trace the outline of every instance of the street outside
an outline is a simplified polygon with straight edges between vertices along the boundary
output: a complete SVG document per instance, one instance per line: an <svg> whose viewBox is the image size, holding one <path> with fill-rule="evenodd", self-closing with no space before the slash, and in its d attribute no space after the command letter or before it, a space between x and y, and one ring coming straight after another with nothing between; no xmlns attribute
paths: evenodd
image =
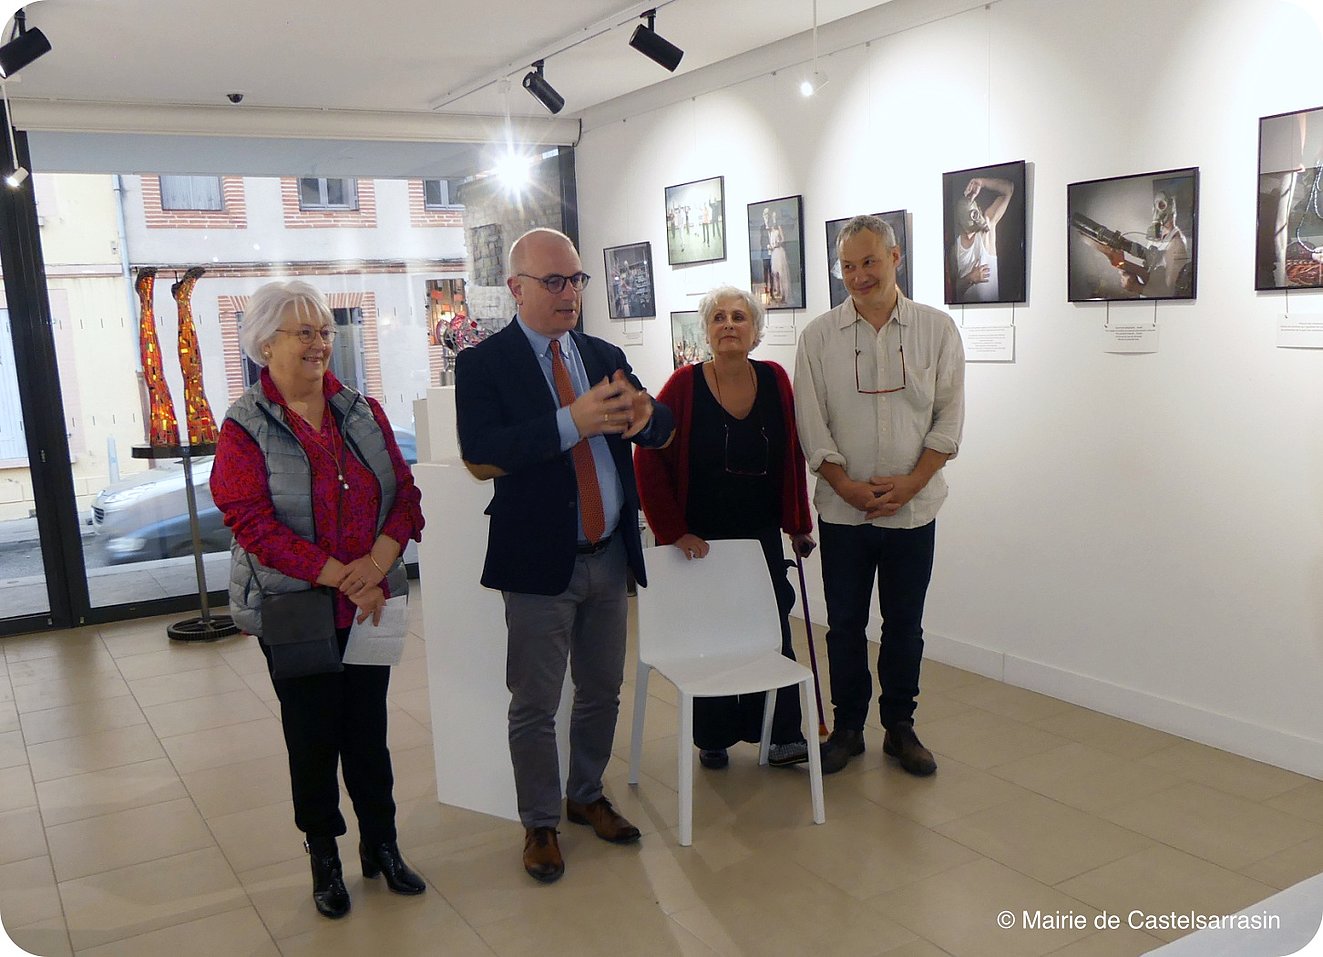
<svg viewBox="0 0 1323 957"><path fill-rule="evenodd" d="M36 519L31 518L0 522L0 585L18 580L44 577L44 571ZM104 536L98 536L88 523L81 526L85 566L89 570L111 565L106 553L105 544L107 540Z"/></svg>

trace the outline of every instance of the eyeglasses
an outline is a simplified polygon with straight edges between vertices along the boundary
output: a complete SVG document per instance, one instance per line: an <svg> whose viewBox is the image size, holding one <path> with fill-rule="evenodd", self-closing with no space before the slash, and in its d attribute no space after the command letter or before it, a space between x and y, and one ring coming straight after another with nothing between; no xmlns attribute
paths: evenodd
<svg viewBox="0 0 1323 957"><path fill-rule="evenodd" d="M568 282L574 290L579 291L585 288L591 277L582 271L569 276L558 274L552 274L541 277L521 273L517 274L519 277L532 279L539 283L549 292L553 294L560 294Z"/></svg>
<svg viewBox="0 0 1323 957"><path fill-rule="evenodd" d="M906 364L904 359L902 327L898 325L899 352L902 375L902 385L896 388L867 390L863 389L860 384L859 359L861 351L858 347L858 324L855 328L855 367L856 389L859 394L876 395L896 393L906 388L907 382Z"/></svg>
<svg viewBox="0 0 1323 957"><path fill-rule="evenodd" d="M297 330L279 329L275 331L296 336L303 345L311 345L319 339L324 344L331 344L338 333L334 328L329 326L318 329L304 326Z"/></svg>
<svg viewBox="0 0 1323 957"><path fill-rule="evenodd" d="M758 427L761 438L761 453L757 452L758 440L751 434L738 443L735 450L737 462L733 466L731 460L731 435L729 422L724 422L725 442L723 469L727 474L739 476L756 477L767 475L770 456L770 443L764 426ZM762 465L754 465L760 460Z"/></svg>

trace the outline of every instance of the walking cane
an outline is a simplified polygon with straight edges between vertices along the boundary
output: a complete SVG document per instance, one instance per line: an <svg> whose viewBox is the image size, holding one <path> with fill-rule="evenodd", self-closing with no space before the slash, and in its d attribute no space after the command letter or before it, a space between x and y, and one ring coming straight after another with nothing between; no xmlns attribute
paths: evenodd
<svg viewBox="0 0 1323 957"><path fill-rule="evenodd" d="M807 602L807 594L806 581L802 558L796 553L795 561L797 566L800 586L801 603L803 608L811 668L814 680L814 687L819 719L819 724L818 728L820 739L825 740L828 736L820 688L820 682L813 639L812 625Z"/></svg>

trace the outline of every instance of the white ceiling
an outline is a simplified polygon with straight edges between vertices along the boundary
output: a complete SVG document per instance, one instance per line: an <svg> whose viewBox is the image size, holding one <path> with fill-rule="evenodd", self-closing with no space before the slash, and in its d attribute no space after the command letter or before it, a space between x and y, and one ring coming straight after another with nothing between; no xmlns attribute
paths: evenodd
<svg viewBox="0 0 1323 957"><path fill-rule="evenodd" d="M590 27L614 27L546 60L546 77L566 99L564 117L672 78L665 70L626 45L644 4L618 0L489 0L465 3L454 0L315 0L34 0L28 7L28 24L42 28L54 50L26 69L10 94L17 98L128 104L225 105L227 92L245 93L241 110L257 107L426 113L452 93L507 73L514 81L504 97L495 83L444 106L444 112L500 115L508 109L513 115L547 115L519 83L533 58L584 37ZM658 0L657 32L686 51L676 77L812 29L814 0ZM867 0L815 0L820 25L881 5Z"/></svg>
<svg viewBox="0 0 1323 957"><path fill-rule="evenodd" d="M491 168L511 142L528 152L578 142L583 131L779 70L809 71L810 60L996 1L980 0L658 0L657 32L686 51L675 75L628 47L628 39L650 2L615 0L480 0L480 7L449 0L378 0L375 6L341 0L27 0L28 24L44 31L54 48L8 84L16 126L28 132L33 169L51 172L145 172L453 177ZM546 77L567 100L563 113L553 118L520 85L533 59L546 59ZM0 0L0 18L17 7L19 0ZM245 95L239 106L226 99L234 91Z"/></svg>

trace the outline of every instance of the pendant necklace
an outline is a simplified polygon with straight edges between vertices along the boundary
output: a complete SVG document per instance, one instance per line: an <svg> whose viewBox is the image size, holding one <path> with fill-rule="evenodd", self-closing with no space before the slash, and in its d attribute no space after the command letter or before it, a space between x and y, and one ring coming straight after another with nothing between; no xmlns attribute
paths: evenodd
<svg viewBox="0 0 1323 957"><path fill-rule="evenodd" d="M316 447L329 457L337 472L336 478L342 489L347 491L350 487L344 475L344 443L335 425L333 417L328 407L323 411L324 421L329 417L331 435L330 444L324 443L318 431L313 429L310 423L295 411L294 415L296 420L301 423L308 436ZM335 442L339 437L338 453Z"/></svg>
<svg viewBox="0 0 1323 957"><path fill-rule="evenodd" d="M716 386L716 397L719 405L727 415L732 415L726 407L722 397L718 372L714 361L712 366L713 380ZM746 359L746 364L754 385L755 395L757 391L757 383L756 374L753 369L752 363Z"/></svg>

